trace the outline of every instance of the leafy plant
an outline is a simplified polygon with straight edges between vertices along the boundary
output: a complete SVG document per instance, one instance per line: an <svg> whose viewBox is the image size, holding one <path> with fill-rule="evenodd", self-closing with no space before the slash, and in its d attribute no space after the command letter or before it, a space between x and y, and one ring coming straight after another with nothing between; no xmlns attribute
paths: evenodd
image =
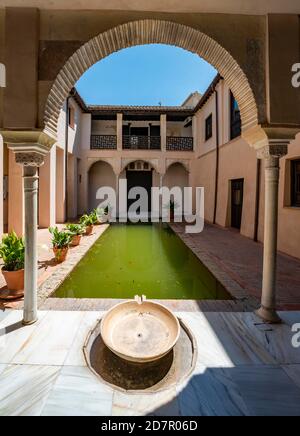
<svg viewBox="0 0 300 436"><path fill-rule="evenodd" d="M3 259L4 265L3 269L10 272L24 269L25 247L23 239L18 237L15 232L11 232L11 233L4 237L3 236L2 242L0 246L0 257Z"/></svg>
<svg viewBox="0 0 300 436"><path fill-rule="evenodd" d="M83 215L80 219L80 224L81 224L87 227L92 226L98 222L98 216L95 212L95 211L88 215L88 214Z"/></svg>
<svg viewBox="0 0 300 436"><path fill-rule="evenodd" d="M102 215L101 214L101 209L96 209L92 211L90 215L91 216L93 220L93 224L97 224Z"/></svg>
<svg viewBox="0 0 300 436"><path fill-rule="evenodd" d="M68 224L66 227L66 232L68 232L72 237L75 236L79 236L84 234L86 230L84 225L82 224Z"/></svg>
<svg viewBox="0 0 300 436"><path fill-rule="evenodd" d="M53 247L58 249L67 248L71 242L72 236L69 232L65 231L61 231L56 227L54 228L49 228L49 231L52 235L52 241Z"/></svg>

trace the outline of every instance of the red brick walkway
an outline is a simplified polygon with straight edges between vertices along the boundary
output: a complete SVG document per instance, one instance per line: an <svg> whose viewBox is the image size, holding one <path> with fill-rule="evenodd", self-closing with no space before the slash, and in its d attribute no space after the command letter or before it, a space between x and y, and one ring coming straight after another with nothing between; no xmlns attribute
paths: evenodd
<svg viewBox="0 0 300 436"><path fill-rule="evenodd" d="M185 235L185 242L206 252L222 270L227 272L228 275L242 286L250 295L260 299L262 278L263 252L263 245L260 243L256 243L249 239L230 229L225 229L207 224L204 231L200 234L192 235ZM279 253L278 258L277 290L278 300L278 308L282 310L300 310L300 260Z"/></svg>

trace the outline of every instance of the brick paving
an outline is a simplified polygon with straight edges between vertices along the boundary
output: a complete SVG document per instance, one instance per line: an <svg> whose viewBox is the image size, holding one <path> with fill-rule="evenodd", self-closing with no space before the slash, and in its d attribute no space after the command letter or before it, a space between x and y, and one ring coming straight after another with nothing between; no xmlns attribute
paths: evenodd
<svg viewBox="0 0 300 436"><path fill-rule="evenodd" d="M213 264L226 274L243 288L247 294L259 300L261 295L262 272L263 260L263 244L255 242L230 229L226 229L211 225L206 224L205 229L201 234L185 234L183 224L173 224L173 229L181 236L184 241L196 254L200 251L210 258ZM277 290L278 302L278 309L283 310L300 310L300 260L278 252Z"/></svg>

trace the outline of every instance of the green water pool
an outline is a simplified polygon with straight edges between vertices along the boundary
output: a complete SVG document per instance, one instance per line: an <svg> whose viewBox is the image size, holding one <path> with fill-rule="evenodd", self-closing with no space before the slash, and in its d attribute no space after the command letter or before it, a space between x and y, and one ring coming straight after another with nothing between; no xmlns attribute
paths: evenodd
<svg viewBox="0 0 300 436"><path fill-rule="evenodd" d="M146 295L148 299L164 299L225 300L231 298L227 292L167 224L143 224L129 225L115 224L110 227L98 240L54 294L55 298L106 298L129 299L137 295Z"/></svg>

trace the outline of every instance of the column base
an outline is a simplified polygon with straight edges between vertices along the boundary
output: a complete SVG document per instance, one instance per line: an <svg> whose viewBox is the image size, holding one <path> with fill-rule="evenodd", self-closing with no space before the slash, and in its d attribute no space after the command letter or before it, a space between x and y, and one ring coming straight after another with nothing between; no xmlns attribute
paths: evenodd
<svg viewBox="0 0 300 436"><path fill-rule="evenodd" d="M255 310L255 314L260 318L266 323L271 324L281 324L282 322L281 318L280 318L275 309L269 309L262 306L256 312Z"/></svg>
<svg viewBox="0 0 300 436"><path fill-rule="evenodd" d="M23 320L22 322L23 326L29 326L35 324L38 320L38 318L34 319L36 320L31 321L27 321Z"/></svg>

